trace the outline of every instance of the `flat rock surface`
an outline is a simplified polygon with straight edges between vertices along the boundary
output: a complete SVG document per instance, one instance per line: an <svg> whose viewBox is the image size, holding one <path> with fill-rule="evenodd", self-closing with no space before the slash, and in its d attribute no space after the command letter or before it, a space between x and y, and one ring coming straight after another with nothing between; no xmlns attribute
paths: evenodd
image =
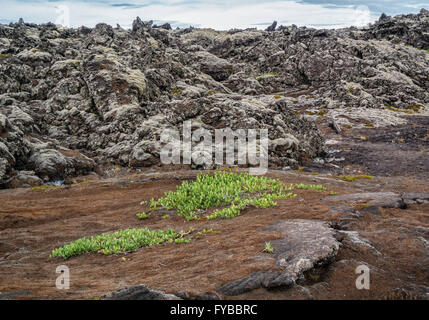
<svg viewBox="0 0 429 320"><path fill-rule="evenodd" d="M385 207L386 208L403 208L406 206L403 199L400 194L391 192L372 192L370 193L360 193L341 195L325 198L325 200L334 201L338 201L358 203L364 203L369 205Z"/></svg>
<svg viewBox="0 0 429 320"><path fill-rule="evenodd" d="M308 220L299 220L280 221L273 225L268 226L262 229L264 231L273 231L278 232L285 237L271 242L274 249L276 264L282 270L261 271L257 272L237 281L227 284L218 290L225 295L237 295L261 287L272 288L292 285L299 276L318 265L323 265L327 264L333 260L341 244L336 240L335 235L336 231L329 227L326 222L322 221Z"/></svg>
<svg viewBox="0 0 429 320"><path fill-rule="evenodd" d="M375 211L377 210L370 207L376 207L378 206L386 208L398 208L405 209L407 205L414 204L429 203L429 193L421 192L393 193L395 192L371 192L369 193L359 193L333 196L323 199L330 201L337 201L352 202L356 204L360 203L364 203L369 207L365 210L368 211L372 210Z"/></svg>

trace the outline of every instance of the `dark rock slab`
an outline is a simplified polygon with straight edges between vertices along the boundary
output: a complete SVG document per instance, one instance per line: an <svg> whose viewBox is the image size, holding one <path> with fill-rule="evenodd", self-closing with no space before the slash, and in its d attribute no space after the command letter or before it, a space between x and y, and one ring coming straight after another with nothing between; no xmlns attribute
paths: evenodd
<svg viewBox="0 0 429 320"><path fill-rule="evenodd" d="M372 205L370 206L368 206L360 210L360 212L364 213L368 213L376 215L381 215L381 211L379 207Z"/></svg>
<svg viewBox="0 0 429 320"><path fill-rule="evenodd" d="M275 21L268 27L267 27L265 31L271 32L276 30L277 25L277 21Z"/></svg>
<svg viewBox="0 0 429 320"><path fill-rule="evenodd" d="M6 293L1 293L0 296L0 300L12 300L14 299L27 297L33 295L33 292L26 290L20 290L22 291L17 291Z"/></svg>
<svg viewBox="0 0 429 320"><path fill-rule="evenodd" d="M233 282L228 283L220 288L219 292L227 296L232 296L241 294L256 289L263 287L269 287L271 282L278 278L282 273L278 271L271 270L267 271L260 271L252 273L246 277Z"/></svg>
<svg viewBox="0 0 429 320"><path fill-rule="evenodd" d="M219 292L228 296L238 295L262 287L266 288L287 287L293 285L302 273L318 266L327 264L331 262L335 256L340 246L340 242L335 237L336 231L329 227L327 223L323 221L305 220L298 219L292 220L280 221L273 225L264 228L259 231L275 231L283 234L285 238L273 241L271 243L273 247L278 270L272 270L260 271L253 273L248 276L233 282L227 283L219 289Z"/></svg>
<svg viewBox="0 0 429 320"><path fill-rule="evenodd" d="M171 294L167 294L162 291L148 289L150 288L142 284L140 285L134 286L116 291L109 294L103 297L102 300L182 300L175 295Z"/></svg>

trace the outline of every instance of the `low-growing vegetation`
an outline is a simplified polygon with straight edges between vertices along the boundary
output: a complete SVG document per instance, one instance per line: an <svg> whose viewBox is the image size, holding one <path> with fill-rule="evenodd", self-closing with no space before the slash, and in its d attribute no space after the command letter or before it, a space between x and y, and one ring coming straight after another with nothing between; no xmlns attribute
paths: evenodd
<svg viewBox="0 0 429 320"><path fill-rule="evenodd" d="M143 220L147 219L148 217L149 219L149 215L147 213L143 212L139 213L136 214L136 215L138 219Z"/></svg>
<svg viewBox="0 0 429 320"><path fill-rule="evenodd" d="M50 192L48 191L53 190L57 188L56 186L50 185L39 185L41 186L36 186L32 187L32 191L39 191Z"/></svg>
<svg viewBox="0 0 429 320"><path fill-rule="evenodd" d="M296 184L295 187L296 189L313 190L321 191L325 191L328 189L321 185L303 184Z"/></svg>
<svg viewBox="0 0 429 320"><path fill-rule="evenodd" d="M367 175L362 174L360 175L343 175L337 176L338 179L349 182L354 181L358 179L371 179L374 177Z"/></svg>
<svg viewBox="0 0 429 320"><path fill-rule="evenodd" d="M327 115L328 111L327 109L322 109L316 112L310 111L305 111L305 114L308 115L313 116L317 116L319 118L323 117Z"/></svg>
<svg viewBox="0 0 429 320"><path fill-rule="evenodd" d="M201 231L197 232L196 237L195 235L195 239L199 239L205 235L210 234L218 234L221 232L215 231L212 229L204 229Z"/></svg>
<svg viewBox="0 0 429 320"><path fill-rule="evenodd" d="M189 238L182 237L186 234L183 232L178 233L171 229L165 231L159 230L150 230L146 228L142 229L130 229L118 231L113 233L94 236L90 238L82 238L56 249L51 252L51 257L61 257L65 259L78 255L91 252L96 252L106 254L117 254L123 252L127 252L134 251L140 248L154 245L166 242L184 243L189 242Z"/></svg>
<svg viewBox="0 0 429 320"><path fill-rule="evenodd" d="M221 218L228 219L240 215L240 212L250 205L261 208L265 208L277 205L276 200L290 198L297 195L285 191L294 189L292 185L288 186L284 185L280 180L253 176L247 173L242 173L223 171L216 171L212 175L199 173L195 182L184 181L176 190L164 194L165 196L157 200L151 199L148 209L152 212L160 208L168 210L176 210L178 215L184 217L188 220L192 220L200 218L211 208L219 208L205 217L208 219Z"/></svg>
<svg viewBox="0 0 429 320"><path fill-rule="evenodd" d="M425 107L422 105L411 105L404 107L406 108L401 109L393 105L391 106L387 106L386 109L391 111L409 114L419 113L424 110L425 110Z"/></svg>
<svg viewBox="0 0 429 320"><path fill-rule="evenodd" d="M137 213L137 218L142 220L147 219L159 209L176 210L177 214L188 220L203 219L211 220L216 218L229 219L239 216L244 209L250 206L265 208L276 206L277 200L291 198L297 196L291 190L297 189L323 191L328 190L321 185L303 184L294 184L286 185L278 179L273 179L266 177L253 176L248 173L233 172L229 170L218 170L211 174L199 173L195 181L191 182L185 181L173 191L167 192L159 200L142 201L141 205L146 206L147 210ZM97 235L90 238L82 238L51 251L51 257L61 257L65 259L78 255L91 252L107 254L115 254L134 251L142 247L165 243L188 243L192 238L199 239L205 235L219 233L211 229L203 229L195 233L194 227L190 227L188 232L177 232L172 229L152 231L146 228L142 229L127 229L108 234ZM271 244L267 241L265 251L269 253L274 253ZM161 219L170 219L170 214L164 214ZM48 188L53 186L41 186L41 189Z"/></svg>
<svg viewBox="0 0 429 320"><path fill-rule="evenodd" d="M265 242L265 247L264 251L268 253L272 254L274 253L274 249L271 244L271 242Z"/></svg>

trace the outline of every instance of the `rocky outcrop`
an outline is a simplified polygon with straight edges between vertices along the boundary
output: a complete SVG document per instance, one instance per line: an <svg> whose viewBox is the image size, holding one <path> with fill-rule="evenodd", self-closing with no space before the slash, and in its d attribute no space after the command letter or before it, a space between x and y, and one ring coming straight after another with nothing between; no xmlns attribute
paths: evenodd
<svg viewBox="0 0 429 320"><path fill-rule="evenodd" d="M69 150L52 143L46 143L34 138L26 137L23 130L29 131L34 124L31 118L26 118L27 114L22 112L17 114L9 113L12 117L7 117L0 112L0 187L9 187L36 186L46 182L62 179L68 175L86 174L94 170L95 164L93 160L84 156L80 153Z"/></svg>
<svg viewBox="0 0 429 320"><path fill-rule="evenodd" d="M368 35L376 39L386 39L398 43L402 42L421 49L429 49L429 11L423 8L418 15L402 15L393 18L384 14L380 18L368 31Z"/></svg>
<svg viewBox="0 0 429 320"><path fill-rule="evenodd" d="M281 233L285 238L271 242L274 250L276 265L281 270L268 270L255 272L246 277L236 281L226 284L219 289L219 292L227 296L232 296L241 294L261 287L270 289L271 288L286 287L294 285L296 280L303 275L303 273L316 267L328 264L334 259L340 247L340 242L338 242L335 236L335 231L328 226L325 222L313 220L288 220L279 222L274 225L263 228L263 231L273 231Z"/></svg>
<svg viewBox="0 0 429 320"><path fill-rule="evenodd" d="M428 13L424 9L420 14L394 17L385 16L373 25L363 29L320 30L272 25L265 31L252 29L223 31L190 28L172 30L170 25L156 26L137 18L130 31L100 23L94 28L67 29L51 24L38 25L21 23L0 26L0 186L7 186L18 171L30 170L45 181L93 170L96 165L116 165L136 167L160 165L160 134L167 129L181 130L184 121L192 120L194 130L204 128L212 132L217 128L248 129L268 129L270 142L270 165L274 167L298 166L303 160L325 156L324 139L313 122L314 117L327 114L340 132L342 125L348 125L346 114L352 113L363 117L370 112L382 126L399 120L382 116L397 111L423 112L429 106L429 54L422 49L429 49L427 33ZM198 148L199 141L193 141L193 147Z"/></svg>

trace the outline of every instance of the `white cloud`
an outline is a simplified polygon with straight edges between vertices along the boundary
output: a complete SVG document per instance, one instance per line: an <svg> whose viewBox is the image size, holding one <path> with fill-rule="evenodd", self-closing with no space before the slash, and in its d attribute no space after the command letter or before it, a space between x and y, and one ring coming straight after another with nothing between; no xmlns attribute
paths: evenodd
<svg viewBox="0 0 429 320"><path fill-rule="evenodd" d="M320 4L311 4L299 1L254 0L242 1L211 0L207 1L166 0L156 1L116 0L102 1L78 0L71 2L55 2L44 0L25 0L18 1L2 0L2 11L0 15L0 21L17 21L21 16L25 21L40 23L49 21L53 22L57 21L58 15L55 10L56 5L63 4L68 6L70 13L70 24L74 27L85 25L91 27L100 22L104 22L113 25L119 24L124 27L129 27L136 16L140 16L144 20L174 21L173 25L207 27L218 29L243 28L252 27L264 28L274 20L285 21L285 25L295 24L299 26L329 27L362 26L377 19L378 15L373 14L364 6L324 6ZM145 6L111 6L125 3Z"/></svg>

